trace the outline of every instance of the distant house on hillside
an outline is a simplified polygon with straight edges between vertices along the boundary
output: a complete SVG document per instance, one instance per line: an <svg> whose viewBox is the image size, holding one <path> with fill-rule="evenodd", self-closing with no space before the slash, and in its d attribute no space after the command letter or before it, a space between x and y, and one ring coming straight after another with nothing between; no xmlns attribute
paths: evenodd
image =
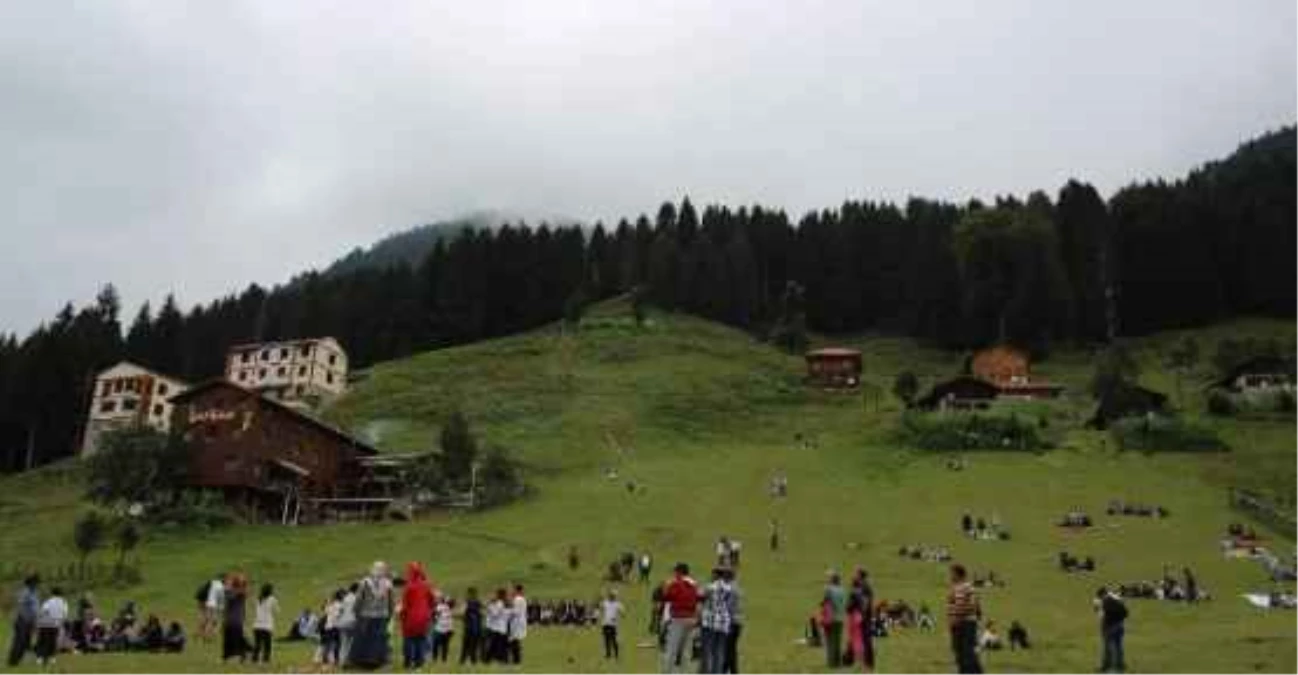
<svg viewBox="0 0 1298 675"><path fill-rule="evenodd" d="M133 426L146 426L162 432L169 431L172 414L172 405L167 399L185 390L188 384L178 379L166 376L134 363L123 361L99 373L96 377L81 446L81 455L86 456L93 454L97 449L100 437L107 431Z"/></svg>
<svg viewBox="0 0 1298 675"><path fill-rule="evenodd" d="M1295 366L1293 360L1271 355L1264 355L1251 358L1231 369L1227 375L1214 383L1214 386L1219 387L1235 392L1262 391L1274 389L1285 389L1292 390L1294 386Z"/></svg>
<svg viewBox="0 0 1298 675"><path fill-rule="evenodd" d="M807 367L807 383L828 388L847 389L858 387L863 369L861 352L855 349L838 347L830 347L807 352L805 356Z"/></svg>
<svg viewBox="0 0 1298 675"><path fill-rule="evenodd" d="M1166 412L1167 395L1133 384L1123 383L1112 388L1109 392L1102 396L1091 419L1087 422L1087 426L1102 430L1107 428L1112 422L1125 417L1138 417Z"/></svg>
<svg viewBox="0 0 1298 675"><path fill-rule="evenodd" d="M183 425L183 435L190 448L189 482L192 486L221 490L230 502L282 522L295 522L305 500L339 496L360 473L360 459L378 454L373 446L286 404L219 378L199 384L171 399L176 408L176 424Z"/></svg>
<svg viewBox="0 0 1298 675"><path fill-rule="evenodd" d="M929 392L916 401L916 406L922 410L962 410L986 408L1000 393L999 387L983 379L970 376L961 376L936 384Z"/></svg>
<svg viewBox="0 0 1298 675"><path fill-rule="evenodd" d="M1021 398L1054 398L1063 390L1062 386L1039 380L1034 380L1030 374L1030 356L1026 350L1007 344L1001 344L976 351L970 361L970 371L973 376L995 385L1001 396Z"/></svg>
<svg viewBox="0 0 1298 675"><path fill-rule="evenodd" d="M242 387L259 392L270 398L292 405L314 406L339 396L345 392L348 380L348 358L341 345L331 337L238 345L229 349L226 362L225 376L227 380Z"/></svg>

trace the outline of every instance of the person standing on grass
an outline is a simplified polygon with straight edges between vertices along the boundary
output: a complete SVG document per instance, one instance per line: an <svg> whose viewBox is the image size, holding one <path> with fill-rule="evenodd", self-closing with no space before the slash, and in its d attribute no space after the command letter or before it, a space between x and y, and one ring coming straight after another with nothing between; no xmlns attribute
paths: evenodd
<svg viewBox="0 0 1298 675"><path fill-rule="evenodd" d="M528 615L528 607L523 585L515 583L511 601L509 615L508 648L509 663L521 664L522 654L522 642L527 637Z"/></svg>
<svg viewBox="0 0 1298 675"><path fill-rule="evenodd" d="M448 662L450 645L454 632L454 600L444 595L438 595L436 605L434 610L431 661Z"/></svg>
<svg viewBox="0 0 1298 675"><path fill-rule="evenodd" d="M467 661L476 665L483 650L483 608L475 587L469 587L467 590L463 615L463 629L462 646L459 662L463 666Z"/></svg>
<svg viewBox="0 0 1298 675"><path fill-rule="evenodd" d="M739 673L738 642L743 625L742 604L742 594L736 578L736 572L733 568L726 571L725 578L730 587L729 594L730 605L729 609L731 624L724 647L724 652L721 673L735 674Z"/></svg>
<svg viewBox="0 0 1298 675"><path fill-rule="evenodd" d="M274 633L275 616L279 609L279 604L271 584L264 584L261 588L255 608L253 635L252 663L269 663L271 656L271 646Z"/></svg>
<svg viewBox="0 0 1298 675"><path fill-rule="evenodd" d="M434 595L421 564L413 561L407 564L405 585L402 591L399 615L403 640L403 667L407 669L417 669L422 667L425 662L434 604Z"/></svg>
<svg viewBox="0 0 1298 675"><path fill-rule="evenodd" d="M958 673L983 673L977 653L977 625L982 613L975 591L968 580L967 570L961 564L953 564L950 569L950 579L951 583L947 599L947 617L951 638L951 645Z"/></svg>
<svg viewBox="0 0 1298 675"><path fill-rule="evenodd" d="M861 615L860 633L861 649L858 655L865 673L872 672L875 666L875 652L873 628L874 618L874 592L870 583L868 573L864 568L858 567L854 576L852 588L852 596L859 604ZM853 641L858 636L852 635Z"/></svg>
<svg viewBox="0 0 1298 675"><path fill-rule="evenodd" d="M340 623L342 611L342 603L345 596L345 590L339 589L327 600L322 621L323 628L321 632L321 661L327 665L341 666L341 646Z"/></svg>
<svg viewBox="0 0 1298 675"><path fill-rule="evenodd" d="M723 673L726 648L732 624L731 612L733 604L730 594L730 586L727 580L727 568L719 567L713 569L712 580L705 589L701 621L702 637L702 662L700 666L700 673Z"/></svg>
<svg viewBox="0 0 1298 675"><path fill-rule="evenodd" d="M38 664L48 666L53 664L58 651L60 639L64 623L68 617L68 605L62 595L60 588L56 587L51 589L50 595L41 606L36 622L37 636L35 651Z"/></svg>
<svg viewBox="0 0 1298 675"><path fill-rule="evenodd" d="M621 656L618 642L618 625L624 609L622 604L618 599L618 595L616 589L610 589L605 599L601 602L600 611L600 620L604 646L605 658L617 660Z"/></svg>
<svg viewBox="0 0 1298 675"><path fill-rule="evenodd" d="M650 579L652 567L652 556L647 550L640 555L638 562L639 583L648 583Z"/></svg>
<svg viewBox="0 0 1298 675"><path fill-rule="evenodd" d="M827 582L822 598L822 624L823 628L827 668L836 668L840 666L842 655L842 639L843 627L846 613L847 595L841 584L841 578L837 572L831 570L827 575Z"/></svg>
<svg viewBox="0 0 1298 675"><path fill-rule="evenodd" d="M341 667L349 662L349 655L353 643L357 625L356 608L357 594L360 584L352 583L343 593L339 609L338 628L338 636L339 646L336 664Z"/></svg>
<svg viewBox="0 0 1298 675"><path fill-rule="evenodd" d="M38 591L40 580L38 575L33 574L25 578L17 597L12 631L11 646L8 658L8 666L13 667L18 666L25 654L31 646L41 605Z"/></svg>
<svg viewBox="0 0 1298 675"><path fill-rule="evenodd" d="M241 663L245 661L248 648L248 643L244 630L246 619L247 579L241 573L233 573L224 584L222 632L222 661L227 661L232 658L238 658Z"/></svg>
<svg viewBox="0 0 1298 675"><path fill-rule="evenodd" d="M1124 673L1126 668L1123 643L1125 631L1125 621L1128 615L1128 610L1118 595L1105 587L1101 587L1097 590L1095 604L1101 617L1102 659L1099 671L1105 673Z"/></svg>
<svg viewBox="0 0 1298 675"><path fill-rule="evenodd" d="M502 587L497 589L494 599L487 605L485 622L487 637L487 648L484 661L489 663L494 661L502 663L506 661L510 611L507 605L507 590Z"/></svg>
<svg viewBox="0 0 1298 675"><path fill-rule="evenodd" d="M667 673L676 673L690 643L691 635L697 623L699 592L697 584L689 575L689 566L684 563L679 563L674 567L673 578L666 585L662 594L667 620L664 629L665 641L662 662L662 672Z"/></svg>
<svg viewBox="0 0 1298 675"><path fill-rule="evenodd" d="M390 659L388 624L393 614L394 594L388 565L382 561L376 561L371 568L370 574L360 582L355 600L356 627L348 655L348 666L371 670L383 667Z"/></svg>
<svg viewBox="0 0 1298 675"><path fill-rule="evenodd" d="M216 575L207 582L205 591L199 601L200 620L198 634L199 639L205 641L211 640L217 628L222 622L221 610L225 592L223 579L226 575L222 573Z"/></svg>

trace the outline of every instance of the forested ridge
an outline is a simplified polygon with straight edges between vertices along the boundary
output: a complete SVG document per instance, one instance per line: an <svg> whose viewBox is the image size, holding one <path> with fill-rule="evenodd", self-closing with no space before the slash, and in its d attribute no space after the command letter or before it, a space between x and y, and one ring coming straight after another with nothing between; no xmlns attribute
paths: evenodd
<svg viewBox="0 0 1298 675"><path fill-rule="evenodd" d="M395 256L389 266L348 266L304 274L270 290L254 284L240 292L185 310L170 296L125 318L111 284L87 307L68 306L24 338L0 335L0 467L8 471L73 454L95 371L124 358L191 381L220 375L227 346L255 340L331 335L343 342L354 369L410 353L512 333L555 320L584 303L639 289L658 307L700 314L767 338L796 322L812 330L833 333L871 330L904 335L958 349L1003 339L1041 349L1060 343L1088 343L1245 315L1295 316L1295 129L1289 126L1244 144L1228 158L1202 166L1181 180L1135 183L1120 190L1106 203L1091 185L1071 180L1053 196L1042 193L960 204L913 198L902 204L862 201L804 214L795 221L778 208L664 202L656 213L591 228L509 225L493 229L464 229L452 239L438 238L430 253L412 265Z"/></svg>

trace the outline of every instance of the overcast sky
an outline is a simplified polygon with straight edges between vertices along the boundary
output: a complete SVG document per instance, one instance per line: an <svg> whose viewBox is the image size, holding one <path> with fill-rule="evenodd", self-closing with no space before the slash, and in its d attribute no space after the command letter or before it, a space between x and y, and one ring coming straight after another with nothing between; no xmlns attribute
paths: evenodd
<svg viewBox="0 0 1298 675"><path fill-rule="evenodd" d="M0 330L26 331L70 300L86 303L106 280L118 284L127 321L141 301L174 291L184 306L257 282L272 283L406 226L487 208L615 221L687 193L697 202L762 203L798 212L852 198L904 199L908 194L957 199L1044 188L1053 194L1070 175L1091 181L1106 194L1136 178L1177 175L1295 117L1295 4L1292 0L1204 1L734 1L662 0L374 2L5 0L0 8Z"/></svg>

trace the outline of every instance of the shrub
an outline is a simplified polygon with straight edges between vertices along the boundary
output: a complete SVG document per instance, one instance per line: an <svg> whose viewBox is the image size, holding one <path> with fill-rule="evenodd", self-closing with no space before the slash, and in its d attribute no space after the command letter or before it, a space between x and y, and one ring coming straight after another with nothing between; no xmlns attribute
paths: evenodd
<svg viewBox="0 0 1298 675"><path fill-rule="evenodd" d="M102 437L98 449L87 461L87 490L91 499L102 504L138 503L150 505L169 500L183 485L188 454L182 440L174 436L170 437L147 427L134 427L108 432Z"/></svg>
<svg viewBox="0 0 1298 675"><path fill-rule="evenodd" d="M1013 414L1004 415L969 413L929 413L909 412L902 415L900 436L903 443L928 451L1000 450L1025 451L1041 451L1051 447L1051 443L1047 440L1034 420Z"/></svg>
<svg viewBox="0 0 1298 675"><path fill-rule="evenodd" d="M1294 413L1296 409L1295 395L1289 391L1283 391L1277 396L1276 407L1277 412L1286 413Z"/></svg>
<svg viewBox="0 0 1298 675"><path fill-rule="evenodd" d="M199 490L189 490L178 494L177 498L144 514L148 521L164 525L191 528L217 528L233 524L236 519L220 494Z"/></svg>
<svg viewBox="0 0 1298 675"><path fill-rule="evenodd" d="M1207 409L1210 415L1225 417L1229 417L1235 415L1237 411L1237 407L1233 399L1228 393L1218 389L1214 389L1208 393L1207 402Z"/></svg>
<svg viewBox="0 0 1298 675"><path fill-rule="evenodd" d="M1164 416L1128 417L1117 421L1110 426L1110 430L1120 450L1126 451L1157 452L1222 452L1230 449L1216 433L1207 427Z"/></svg>

